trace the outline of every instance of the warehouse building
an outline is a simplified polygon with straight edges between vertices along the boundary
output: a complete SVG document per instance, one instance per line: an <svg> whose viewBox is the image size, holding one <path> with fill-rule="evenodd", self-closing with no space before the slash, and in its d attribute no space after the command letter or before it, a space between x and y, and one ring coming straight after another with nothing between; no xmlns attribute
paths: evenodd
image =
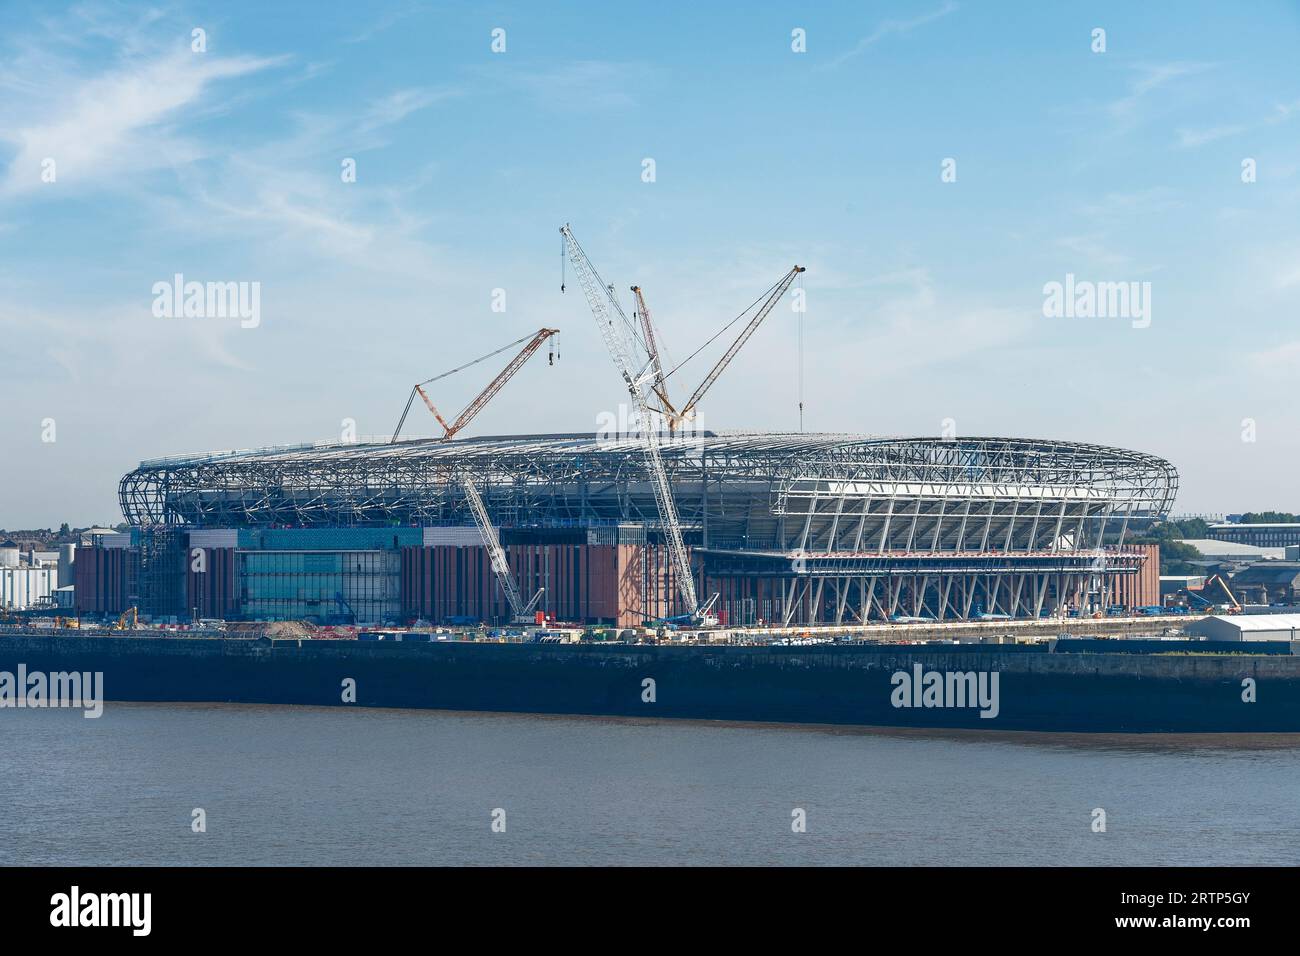
<svg viewBox="0 0 1300 956"><path fill-rule="evenodd" d="M1245 603L1264 605L1281 604L1289 605L1296 603L1297 589L1300 585L1300 561L1265 561L1247 567L1234 574L1231 579L1231 585L1238 598Z"/></svg>
<svg viewBox="0 0 1300 956"><path fill-rule="evenodd" d="M1215 641L1300 641L1300 614L1243 614L1239 615L1208 617L1187 626L1185 633Z"/></svg>
<svg viewBox="0 0 1300 956"><path fill-rule="evenodd" d="M1259 547L1282 548L1288 545L1300 545L1300 523L1236 523L1228 522L1210 525L1206 533L1209 538L1217 541L1232 542Z"/></svg>

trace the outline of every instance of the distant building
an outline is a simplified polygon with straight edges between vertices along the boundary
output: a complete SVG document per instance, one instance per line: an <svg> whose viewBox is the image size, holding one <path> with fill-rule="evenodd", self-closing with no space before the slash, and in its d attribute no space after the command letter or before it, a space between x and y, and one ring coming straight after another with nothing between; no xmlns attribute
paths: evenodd
<svg viewBox="0 0 1300 956"><path fill-rule="evenodd" d="M1295 604L1297 585L1300 580L1300 562L1288 561L1266 561L1244 568L1231 577L1231 586L1242 603L1267 604Z"/></svg>
<svg viewBox="0 0 1300 956"><path fill-rule="evenodd" d="M1209 526L1207 534L1211 540L1230 542L1261 547L1283 548L1288 545L1300 545L1300 523L1222 523Z"/></svg>
<svg viewBox="0 0 1300 956"><path fill-rule="evenodd" d="M1281 559L1285 557L1285 547L1266 547L1244 543L1214 539L1184 539L1182 543L1192 546L1207 560L1217 562L1246 564L1262 560Z"/></svg>
<svg viewBox="0 0 1300 956"><path fill-rule="evenodd" d="M21 566L19 567L0 567L0 607L15 610L23 610L52 599L52 595L58 584L56 567L35 567Z"/></svg>
<svg viewBox="0 0 1300 956"><path fill-rule="evenodd" d="M1185 630L1188 634L1218 641L1291 641L1300 640L1300 614L1258 614L1251 615L1212 616L1188 625Z"/></svg>
<svg viewBox="0 0 1300 956"><path fill-rule="evenodd" d="M84 530L79 533L79 544L84 547L92 545L97 537L105 535L111 535L119 533L114 528L104 527L92 527Z"/></svg>
<svg viewBox="0 0 1300 956"><path fill-rule="evenodd" d="M0 607L12 610L22 610L51 599L52 594L59 584L56 564L44 565L38 556L42 552L33 552L24 564L19 545L13 539L0 543Z"/></svg>
<svg viewBox="0 0 1300 956"><path fill-rule="evenodd" d="M1206 579L1206 575L1161 575L1159 579L1160 592L1162 597L1186 591L1198 591L1204 587Z"/></svg>

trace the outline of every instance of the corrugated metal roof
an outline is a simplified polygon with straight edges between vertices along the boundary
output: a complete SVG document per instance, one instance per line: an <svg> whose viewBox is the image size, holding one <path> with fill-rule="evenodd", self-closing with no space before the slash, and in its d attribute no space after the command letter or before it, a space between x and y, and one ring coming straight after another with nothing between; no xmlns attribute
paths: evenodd
<svg viewBox="0 0 1300 956"><path fill-rule="evenodd" d="M1195 547L1202 555L1215 556L1266 557L1282 558L1285 553L1285 548L1280 547L1257 546L1237 542L1225 541L1214 539L1181 539L1181 543Z"/></svg>
<svg viewBox="0 0 1300 956"><path fill-rule="evenodd" d="M1300 614L1252 614L1227 616L1215 615L1205 620L1211 620L1222 621L1243 631L1277 631L1293 629L1300 629Z"/></svg>
<svg viewBox="0 0 1300 956"><path fill-rule="evenodd" d="M1300 575L1300 564L1293 562L1269 562L1269 563L1253 565L1238 572L1232 578L1232 582L1239 584L1270 584L1291 585Z"/></svg>
<svg viewBox="0 0 1300 956"><path fill-rule="evenodd" d="M1300 529L1300 523L1243 523L1219 523L1209 525L1210 529L1219 530L1287 529Z"/></svg>

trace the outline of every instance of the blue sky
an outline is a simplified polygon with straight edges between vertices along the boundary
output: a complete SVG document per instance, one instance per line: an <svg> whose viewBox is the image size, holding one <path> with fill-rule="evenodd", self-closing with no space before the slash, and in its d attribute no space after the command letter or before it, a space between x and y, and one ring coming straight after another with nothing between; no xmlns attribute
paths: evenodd
<svg viewBox="0 0 1300 956"><path fill-rule="evenodd" d="M265 4L6 3L0 10L0 373L7 396L0 422L0 527L117 521L116 481L143 457L336 438L348 418L362 435L390 433L411 384L547 325L563 329L560 362L527 366L468 431L479 435L590 429L624 397L580 295L560 292L559 224L569 221L608 281L644 286L672 358L683 358L796 263L806 266L804 393L807 430L936 435L950 417L958 434L1063 438L1136 448L1169 457L1183 474L1177 512L1300 509L1296 374L1300 367L1300 8L1295 4L920 3L730 4ZM779 306L701 406L704 427L797 429L797 315ZM152 286L180 272L189 280L260 282L261 323L154 317ZM1043 317L1043 285L1070 274L1097 282L1151 282L1151 321ZM486 365L441 384L434 401L459 408L490 375ZM703 376L721 343L681 371L679 397ZM806 30L807 53L791 51L792 29ZM357 182L341 181L342 159L356 159ZM492 53L492 29L506 30L506 52ZM956 159L956 182L940 181L944 159ZM506 312L492 311L492 289L506 289ZM192 29L206 30L206 52L191 50ZM1255 160L1257 181L1242 183L1242 160ZM1096 27L1106 30L1106 52L1091 50ZM55 159L56 181L41 181L44 159ZM642 182L643 159L655 160L655 182ZM423 413L407 433L434 433Z"/></svg>

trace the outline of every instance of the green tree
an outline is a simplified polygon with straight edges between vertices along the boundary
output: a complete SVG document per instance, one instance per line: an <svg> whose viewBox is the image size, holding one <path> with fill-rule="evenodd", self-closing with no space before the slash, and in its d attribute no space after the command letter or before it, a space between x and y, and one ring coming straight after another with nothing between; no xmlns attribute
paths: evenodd
<svg viewBox="0 0 1300 956"><path fill-rule="evenodd" d="M1204 568L1190 562L1202 559L1203 555L1193 546L1180 541L1167 541L1160 543L1160 562L1162 575L1190 575L1202 572Z"/></svg>
<svg viewBox="0 0 1300 956"><path fill-rule="evenodd" d="M1274 511L1244 513L1239 520L1242 524L1280 523L1300 523L1300 516L1290 513Z"/></svg>

